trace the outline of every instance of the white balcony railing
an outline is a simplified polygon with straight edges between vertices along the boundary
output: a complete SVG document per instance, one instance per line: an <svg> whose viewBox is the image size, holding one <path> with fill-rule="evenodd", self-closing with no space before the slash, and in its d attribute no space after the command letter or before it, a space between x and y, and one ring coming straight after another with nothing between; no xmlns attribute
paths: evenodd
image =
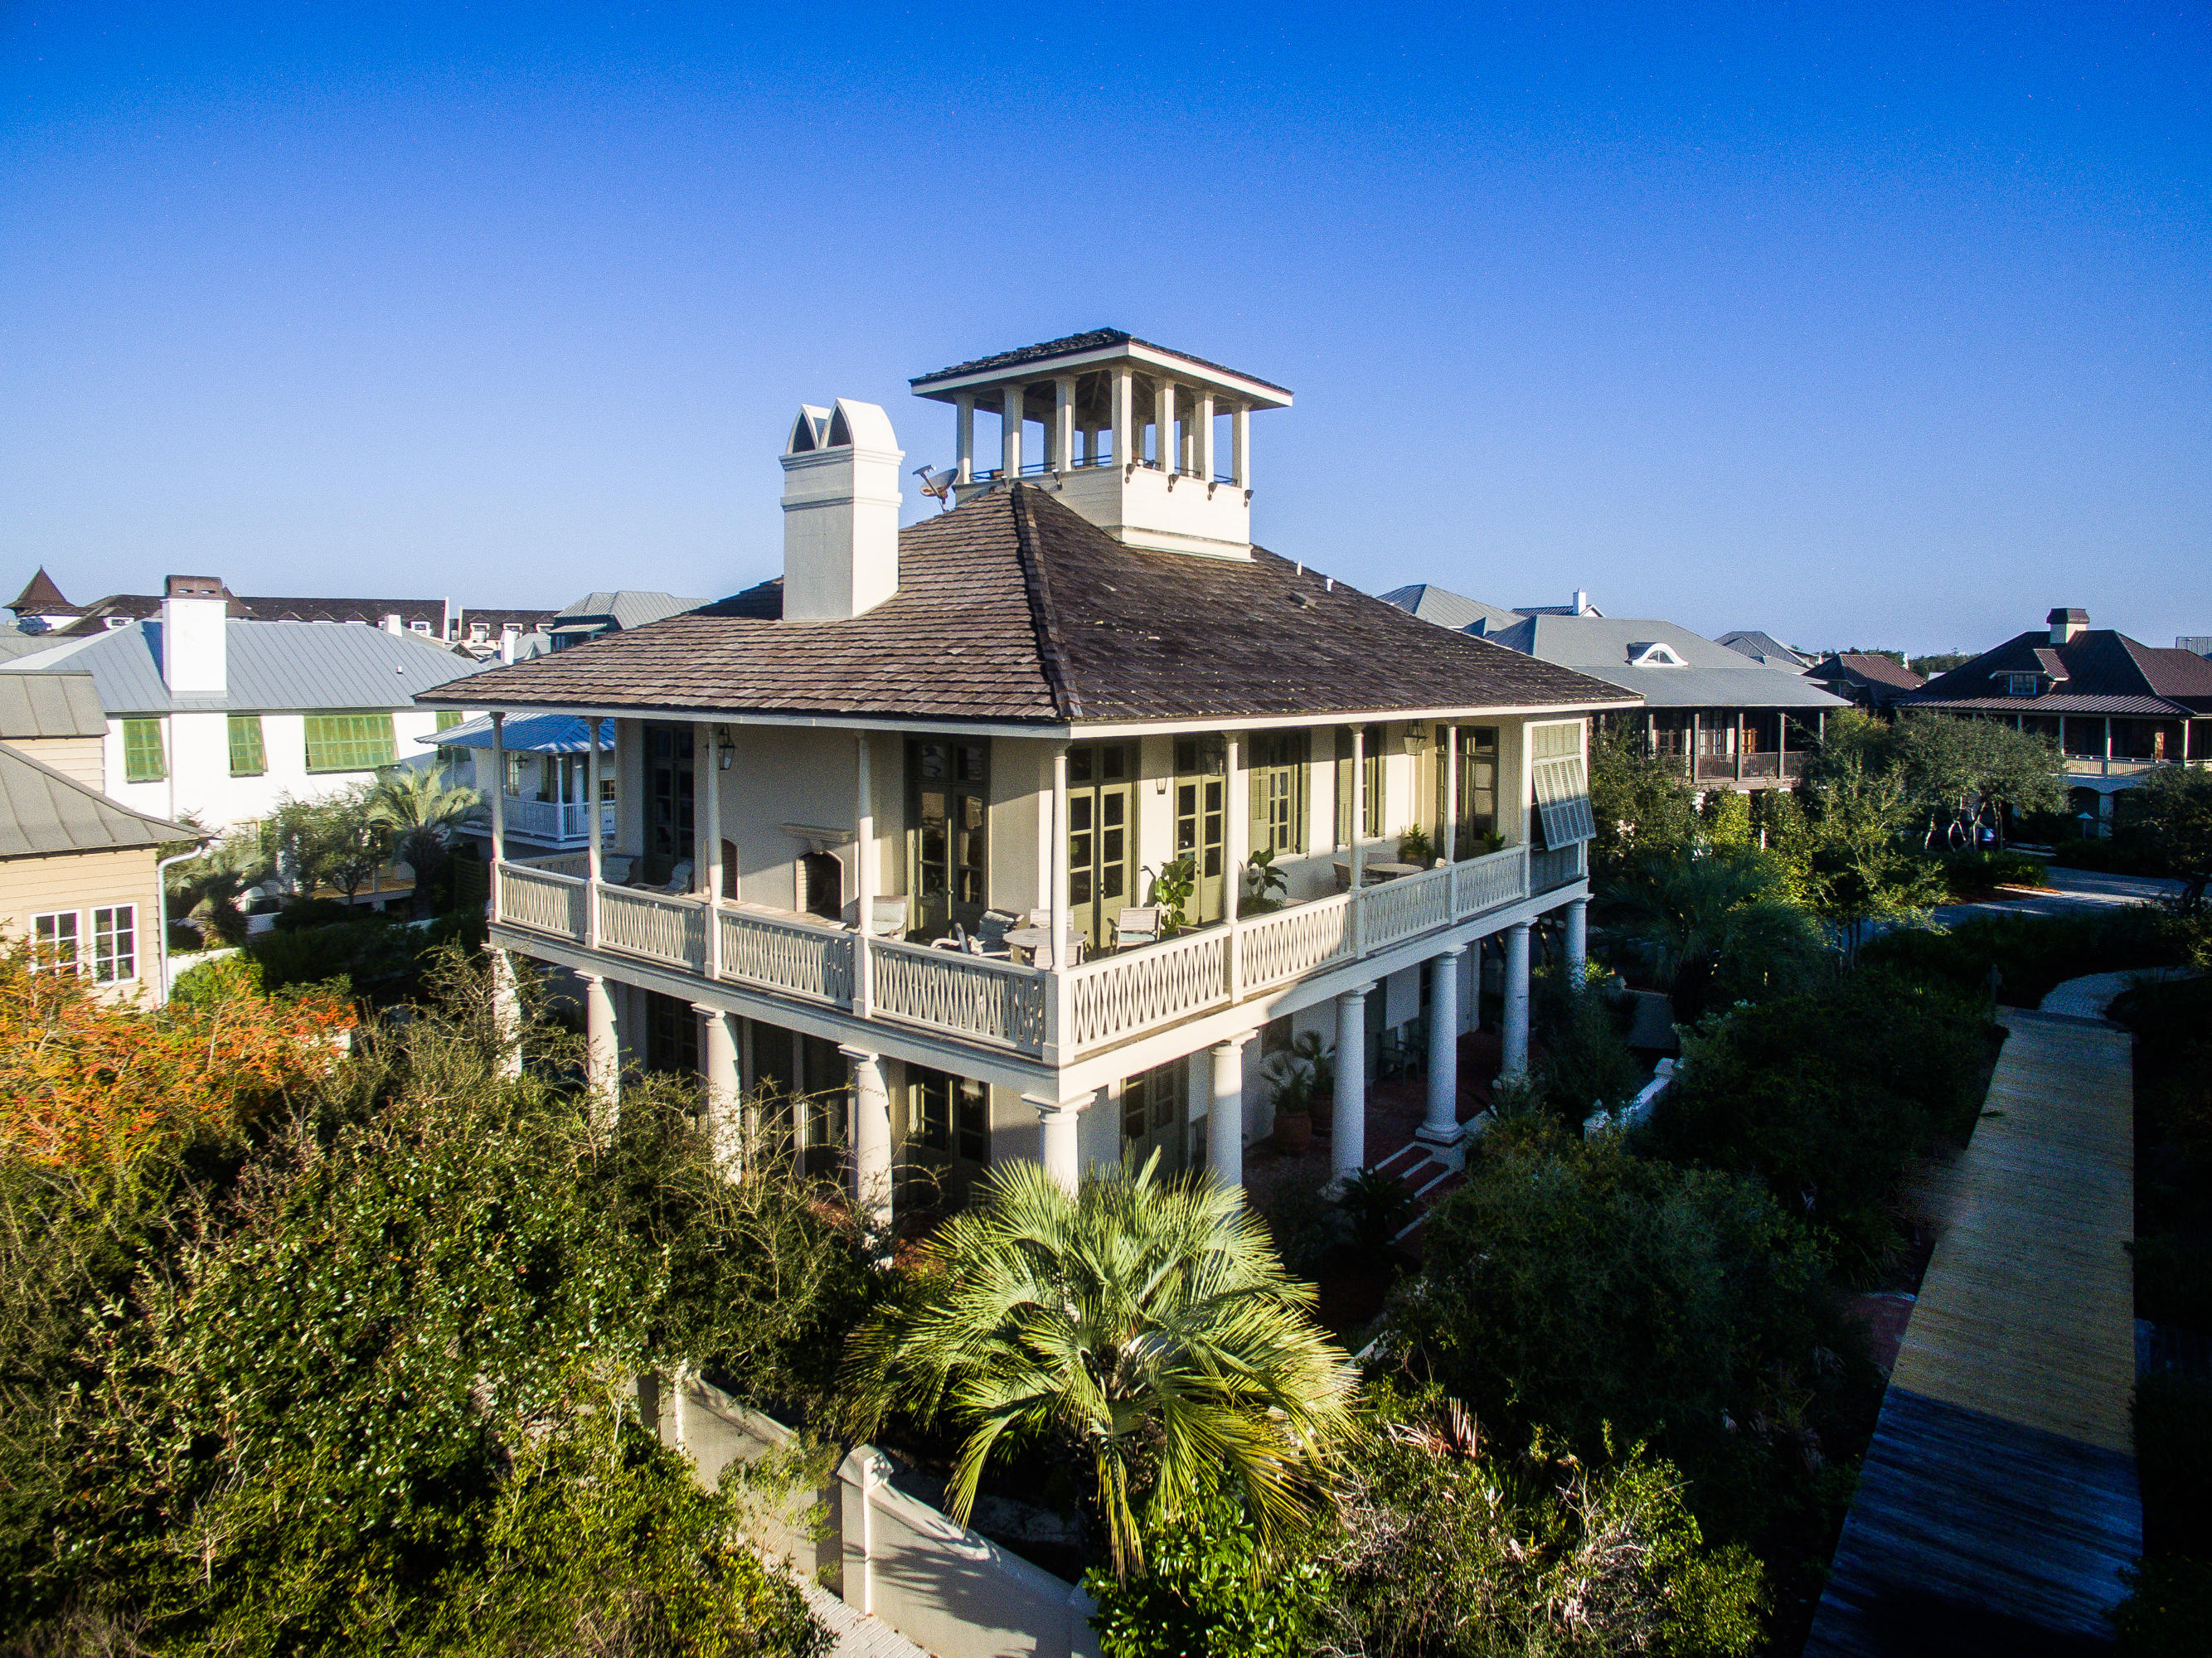
<svg viewBox="0 0 2212 1658"><path fill-rule="evenodd" d="M1057 1053L1063 1061L1243 1000L1322 969L1391 948L1579 878L1582 847L1541 853L1518 847L1434 870L1105 955L1064 973L878 938L865 938L834 923L587 881L544 866L559 859L500 865L498 918L504 925L634 957L741 986L1028 1055ZM718 929L710 957L707 929Z"/></svg>
<svg viewBox="0 0 2212 1658"><path fill-rule="evenodd" d="M589 839L589 803L581 801L550 801L510 796L504 797L501 805L504 833L537 842L564 846L583 844ZM617 805L611 801L601 805L601 833L611 840L617 831ZM475 820L488 826L489 811L477 811Z"/></svg>

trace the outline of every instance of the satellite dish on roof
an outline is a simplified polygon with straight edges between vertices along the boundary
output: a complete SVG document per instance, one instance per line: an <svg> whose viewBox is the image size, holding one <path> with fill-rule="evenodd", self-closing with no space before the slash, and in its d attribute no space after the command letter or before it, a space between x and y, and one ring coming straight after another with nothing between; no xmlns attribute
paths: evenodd
<svg viewBox="0 0 2212 1658"><path fill-rule="evenodd" d="M951 487L957 477L957 471L951 469L934 470L925 465L914 470L922 494L939 501L941 507L949 508L951 505Z"/></svg>

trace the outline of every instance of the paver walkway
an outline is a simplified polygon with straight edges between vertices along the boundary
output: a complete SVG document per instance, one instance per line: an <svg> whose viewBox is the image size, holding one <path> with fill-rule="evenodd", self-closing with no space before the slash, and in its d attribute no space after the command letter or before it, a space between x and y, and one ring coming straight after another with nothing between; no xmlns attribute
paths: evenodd
<svg viewBox="0 0 2212 1658"><path fill-rule="evenodd" d="M1902 1345L1806 1651L1808 1658L1928 1654L1949 1658L2095 1651L2107 1640L2105 1614L2124 1592L2119 1574L2141 1552L2141 1513L2128 1409L2135 1376L2131 1274L2124 1246L2132 1235L2132 1081L2130 1038L2098 1016L2133 975L2061 985L2038 1011L2001 1011L2010 1034L1992 1078L1984 1116L1954 1169L1953 1224L1937 1242Z"/></svg>

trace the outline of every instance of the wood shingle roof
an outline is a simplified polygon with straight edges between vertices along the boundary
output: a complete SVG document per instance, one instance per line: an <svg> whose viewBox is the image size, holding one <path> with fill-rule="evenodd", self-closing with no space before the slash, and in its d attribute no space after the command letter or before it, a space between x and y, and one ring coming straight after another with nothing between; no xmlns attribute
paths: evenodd
<svg viewBox="0 0 2212 1658"><path fill-rule="evenodd" d="M900 589L866 615L842 622L783 623L774 582L662 622L531 661L489 669L420 695L424 703L744 712L1052 725L1255 718L1425 709L1633 704L1634 695L1572 671L1424 623L1394 606L1256 548L1249 562L1136 550L1113 539L1036 484L994 491L900 532Z"/></svg>

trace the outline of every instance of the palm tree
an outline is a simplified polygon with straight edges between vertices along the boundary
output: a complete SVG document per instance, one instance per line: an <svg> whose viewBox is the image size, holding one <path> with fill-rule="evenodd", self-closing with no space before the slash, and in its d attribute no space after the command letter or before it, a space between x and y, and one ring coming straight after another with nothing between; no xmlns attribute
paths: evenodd
<svg viewBox="0 0 2212 1658"><path fill-rule="evenodd" d="M905 1402L967 1428L949 1491L951 1515L964 1521L986 1464L1013 1442L1073 1442L1088 1464L1118 1574L1142 1564L1138 1507L1163 1520L1226 1476L1239 1489L1264 1539L1275 1540L1327 1501L1322 1452L1348 1428L1353 1382L1348 1359L1310 1319L1314 1291L1285 1274L1261 1223L1244 1208L1240 1193L1206 1180L1158 1180L1156 1155L1139 1169L1093 1172L1072 1195L1035 1163L1010 1163L990 1170L978 1205L957 1215L921 1250L915 1293L878 1314L854 1337L855 1372L878 1408Z"/></svg>
<svg viewBox="0 0 2212 1658"><path fill-rule="evenodd" d="M1810 914L1794 900L1789 871L1779 858L1753 847L1723 847L1695 856L1652 855L1636 860L1627 878L1607 893L1605 922L1609 930L1649 952L1657 975L1669 985L1677 1017L1686 1023L1698 1018L1717 988L1725 993L1771 987L1806 972L1820 955L1820 935Z"/></svg>
<svg viewBox="0 0 2212 1658"><path fill-rule="evenodd" d="M482 797L475 788L449 783L448 768L390 767L380 770L362 808L363 822L389 830L393 837L393 857L408 864L415 877L410 908L418 920L430 913L429 883L445 859L453 826L480 805Z"/></svg>

